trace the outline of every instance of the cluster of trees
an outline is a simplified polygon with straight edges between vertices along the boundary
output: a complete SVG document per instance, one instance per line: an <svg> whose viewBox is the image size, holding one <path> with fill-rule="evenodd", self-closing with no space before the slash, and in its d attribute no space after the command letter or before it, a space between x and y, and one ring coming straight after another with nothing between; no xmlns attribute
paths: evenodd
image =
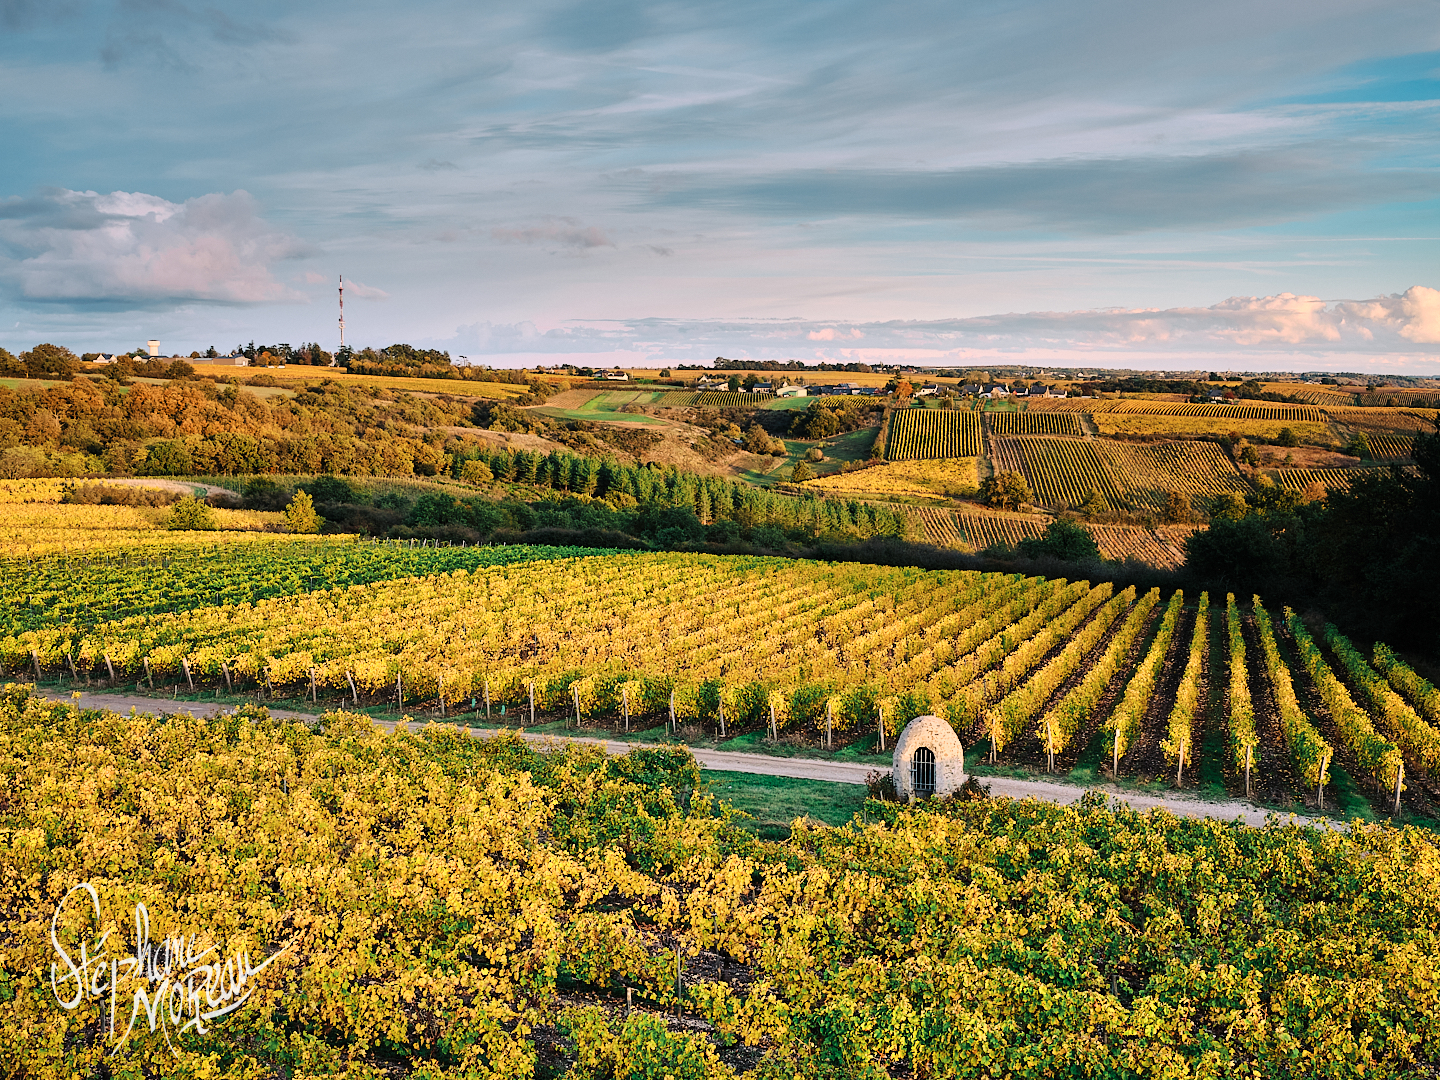
<svg viewBox="0 0 1440 1080"><path fill-rule="evenodd" d="M1320 498L1261 483L1249 497L1228 499L1219 507L1208 530L1191 535L1187 543L1187 568L1200 579L1217 583L1240 594L1256 591L1297 604L1313 602L1360 634L1440 653L1440 570L1440 428L1415 440L1416 476L1398 467L1377 469Z"/></svg>
<svg viewBox="0 0 1440 1080"><path fill-rule="evenodd" d="M45 390L0 390L0 470L15 475L77 475L94 471L118 475L243 474L270 472L375 475L435 475L447 469L449 448L461 440L444 429L473 424L471 400L406 395L381 388L321 384L290 397L259 398L234 386L199 380L123 388L109 381L80 379Z"/></svg>
<svg viewBox="0 0 1440 1080"><path fill-rule="evenodd" d="M79 367L80 358L67 348L48 343L41 343L22 353L17 357L0 347L0 375L12 377L33 378L56 378L69 379Z"/></svg>
<svg viewBox="0 0 1440 1080"><path fill-rule="evenodd" d="M815 440L828 438L876 424L882 407L872 398L856 397L820 398L810 403L805 411L794 416L790 425L790 434L799 439Z"/></svg>
<svg viewBox="0 0 1440 1080"><path fill-rule="evenodd" d="M903 513L858 502L783 495L719 477L701 475L658 464L632 465L617 460L555 451L550 453L473 446L466 448L453 464L454 476L476 482L507 481L603 501L620 510L686 509L701 527L728 520L747 530L762 524L809 535L900 536L906 531Z"/></svg>

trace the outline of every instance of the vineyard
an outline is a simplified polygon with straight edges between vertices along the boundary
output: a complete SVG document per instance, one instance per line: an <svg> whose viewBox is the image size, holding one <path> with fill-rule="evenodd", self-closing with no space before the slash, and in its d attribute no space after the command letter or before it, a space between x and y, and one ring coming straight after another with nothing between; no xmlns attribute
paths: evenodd
<svg viewBox="0 0 1440 1080"><path fill-rule="evenodd" d="M982 431L979 415L968 410L914 408L895 409L889 418L884 456L892 461L928 458L958 458L977 457L981 454Z"/></svg>
<svg viewBox="0 0 1440 1080"><path fill-rule="evenodd" d="M992 440L994 468L997 472L1010 471L1022 473L1027 479L1038 502L1052 506L1080 506L1095 492L1111 509L1125 506L1123 482L1111 468L1094 441L1037 436L997 437Z"/></svg>
<svg viewBox="0 0 1440 1080"><path fill-rule="evenodd" d="M1407 460L1412 456L1414 449L1414 441L1412 437L1380 433L1367 435L1367 440L1373 457L1378 460Z"/></svg>
<svg viewBox="0 0 1440 1080"><path fill-rule="evenodd" d="M1162 509L1168 492L1176 492L1200 498L1207 498L1226 493L1245 494L1250 487L1217 444L1210 442L1180 442L1149 444L1097 441L1095 448L1109 460L1112 475L1122 478L1124 490L1134 506Z"/></svg>
<svg viewBox="0 0 1440 1080"><path fill-rule="evenodd" d="M1154 415L1196 416L1251 420L1275 420L1305 422L1325 422L1325 413L1319 407L1253 402L1242 404L1222 404L1121 400L1112 403L1114 408L1105 411Z"/></svg>
<svg viewBox="0 0 1440 1080"><path fill-rule="evenodd" d="M1022 539L1042 537L1048 520L1034 515L970 512L939 508L926 508L911 512L916 525L915 533L927 543L969 551L982 551L994 545L1016 546ZM1184 540L1194 526L1166 526L1154 529L1122 525L1087 525L1104 558L1112 560L1135 559L1152 566L1176 569L1184 564Z"/></svg>
<svg viewBox="0 0 1440 1080"><path fill-rule="evenodd" d="M479 741L440 727L385 737L365 719L336 712L317 728L275 722L257 709L235 719L125 717L36 701L13 689L0 698L0 764L11 781L2 838L11 870L1 879L0 1056L15 1076L424 1076L438 1080L621 1076L708 1080L754 1077L1430 1076L1439 1068L1440 858L1426 833L1373 825L1346 832L1135 815L1090 796L1070 807L1001 799L906 806L872 801L842 828L798 820L785 840L761 840L714 800L685 750L642 750L612 759L587 746L536 751L512 736ZM157 948L163 934L275 961L246 986L255 996L197 1032L160 1010L122 1037L139 979L120 973L114 1030L109 992L77 993L48 936L53 912L79 882L94 883L99 926L83 896L54 920L55 942L75 959L108 928L111 957L133 947L137 901L145 903ZM1116 631L1096 644L1108 666L1145 647L1144 620L1170 626L1174 648L1192 644L1174 606L1148 598L1104 609ZM1049 721L1057 731L1105 702L1083 677Z"/></svg>
<svg viewBox="0 0 1440 1080"><path fill-rule="evenodd" d="M511 545L496 547L436 547L422 541L359 543L350 538L333 538L268 536L246 544L216 543L208 533L203 539L184 545L121 548L69 556L0 559L0 632L13 633L50 626L87 627L118 618L232 604L250 604L257 600L407 577L577 554L574 548L545 548Z"/></svg>
<svg viewBox="0 0 1440 1080"><path fill-rule="evenodd" d="M912 516L918 523L920 532L928 543L968 550L980 550L1000 544L1012 547L1024 539L1041 537L1047 521L1032 515L1017 515L997 513L974 513L936 508L927 508L916 512Z"/></svg>
<svg viewBox="0 0 1440 1080"><path fill-rule="evenodd" d="M1353 430L1368 433L1407 433L1411 435L1433 431L1437 411L1432 409L1412 409L1352 407L1348 408L1331 408L1326 410L1330 418Z"/></svg>
<svg viewBox="0 0 1440 1080"><path fill-rule="evenodd" d="M1100 414L1124 414L1215 418L1229 420L1273 420L1320 423L1326 420L1326 410L1313 406L1257 402L1235 403L1204 403L1123 398L1064 398L1060 399L1041 399L1030 406L1048 411Z"/></svg>
<svg viewBox="0 0 1440 1080"><path fill-rule="evenodd" d="M1350 468L1305 469L1299 468L1283 468L1274 470L1273 479L1278 486L1290 490L1303 491L1316 484L1327 491L1348 488L1351 479L1375 471L1364 467Z"/></svg>
<svg viewBox="0 0 1440 1080"><path fill-rule="evenodd" d="M161 605L189 579L180 559L149 586L120 597L107 567L91 567L92 583L69 597L23 594L23 583L6 582L16 613L0 648L6 672L201 692L304 696L320 703L474 711L504 708L523 721L531 712L605 726L674 722L729 729L810 738L828 722L844 740L867 739L881 722L891 736L911 716L931 710L948 718L966 740L989 739L1011 760L1069 768L1116 706L1103 695L1086 706L1086 723L1046 732L1047 703L1099 660L1120 628L1139 651L1159 610L1175 599L1114 592L1111 586L993 574L679 554L619 554L567 557L555 551L513 553L524 561L495 564L491 549L378 550L351 567L319 547L270 555L289 587L322 586L298 596L274 596L233 581L225 586L238 603L165 611ZM1241 709L1240 686L1252 693L1257 717L1277 674L1234 675L1226 727L1242 744L1256 789L1301 799L1287 751ZM1369 768L1353 715L1332 710L1336 721L1315 720L1341 760L1356 762L1371 797L1383 799L1395 775ZM953 528L976 545L982 525L1009 542L1034 531L1016 516L954 515ZM1427 778L1433 766L1429 720L1404 714L1409 774ZM1227 607L1232 673L1256 662L1235 629L1255 617ZM1372 694L1376 728L1390 732L1402 714ZM1160 724L1177 689L1168 683L1147 712L1146 724ZM1302 626L1287 618L1285 652L1305 649ZM106 620L105 596L146 614ZM432 559L427 575L379 580L416 567L416 557ZM1240 788L1246 760L1232 755L1226 772ZM1127 653L1104 662L1122 674L1139 658ZM203 590L193 588L180 607L204 602ZM1121 758L1122 773L1154 767ZM1413 794L1426 805L1428 779ZM1312 662L1305 678L1324 683Z"/></svg>
<svg viewBox="0 0 1440 1080"><path fill-rule="evenodd" d="M1080 437L1084 434L1077 415L1064 412L1028 412L994 412L986 414L992 433L999 435L1047 435Z"/></svg>
<svg viewBox="0 0 1440 1080"><path fill-rule="evenodd" d="M774 395L769 393L722 392L717 391L666 391L658 394L655 404L660 407L753 408L762 403L774 400Z"/></svg>
<svg viewBox="0 0 1440 1080"><path fill-rule="evenodd" d="M1229 434L1254 439L1275 440L1285 428L1290 430L1300 443L1310 445L1333 445L1337 440L1330 424L1322 422L1302 422L1273 419L1228 419L1200 415L1158 414L1133 412L1123 413L1111 411L1094 414L1092 420L1099 434L1109 436L1134 437L1138 436L1174 439L1200 439Z"/></svg>

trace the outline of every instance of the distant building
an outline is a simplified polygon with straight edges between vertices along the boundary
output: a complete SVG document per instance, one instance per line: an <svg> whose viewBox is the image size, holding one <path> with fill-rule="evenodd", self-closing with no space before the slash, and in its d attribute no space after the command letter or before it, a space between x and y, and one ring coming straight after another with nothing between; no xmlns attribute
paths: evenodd
<svg viewBox="0 0 1440 1080"><path fill-rule="evenodd" d="M781 386L776 392L777 396L782 398L789 397L803 397L807 396L807 391L805 387L796 385L787 384Z"/></svg>
<svg viewBox="0 0 1440 1080"><path fill-rule="evenodd" d="M757 382L750 390L751 393L762 394L768 394L773 392L773 384L769 383L763 383Z"/></svg>
<svg viewBox="0 0 1440 1080"><path fill-rule="evenodd" d="M602 371L599 376L600 379L610 381L629 381L630 377L628 373L622 370L617 369L612 371Z"/></svg>
<svg viewBox="0 0 1440 1080"><path fill-rule="evenodd" d="M932 396L938 394L940 388L938 384L928 383L921 386L916 392L916 396Z"/></svg>

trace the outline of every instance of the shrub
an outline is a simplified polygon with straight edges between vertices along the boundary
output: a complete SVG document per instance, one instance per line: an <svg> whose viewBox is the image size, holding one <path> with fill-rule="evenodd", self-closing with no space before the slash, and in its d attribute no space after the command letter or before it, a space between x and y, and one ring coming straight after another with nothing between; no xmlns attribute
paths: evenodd
<svg viewBox="0 0 1440 1080"><path fill-rule="evenodd" d="M209 506L200 502L193 497L187 496L175 503L162 523L164 527L171 530L188 531L214 531L217 527L213 512Z"/></svg>
<svg viewBox="0 0 1440 1080"><path fill-rule="evenodd" d="M302 534L318 533L324 520L315 512L313 500L307 492L299 490L285 509L287 527L291 533Z"/></svg>

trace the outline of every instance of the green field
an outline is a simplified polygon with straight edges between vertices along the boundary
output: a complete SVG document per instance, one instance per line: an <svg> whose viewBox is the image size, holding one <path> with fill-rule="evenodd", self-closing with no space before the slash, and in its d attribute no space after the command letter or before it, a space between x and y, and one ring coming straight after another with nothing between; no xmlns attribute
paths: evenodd
<svg viewBox="0 0 1440 1080"><path fill-rule="evenodd" d="M637 423L652 426L667 426L669 422L656 417L622 412L624 406L633 404L650 405L661 395L657 392L643 391L600 391L582 405L571 408L541 406L531 410L544 415L560 418L606 422Z"/></svg>

